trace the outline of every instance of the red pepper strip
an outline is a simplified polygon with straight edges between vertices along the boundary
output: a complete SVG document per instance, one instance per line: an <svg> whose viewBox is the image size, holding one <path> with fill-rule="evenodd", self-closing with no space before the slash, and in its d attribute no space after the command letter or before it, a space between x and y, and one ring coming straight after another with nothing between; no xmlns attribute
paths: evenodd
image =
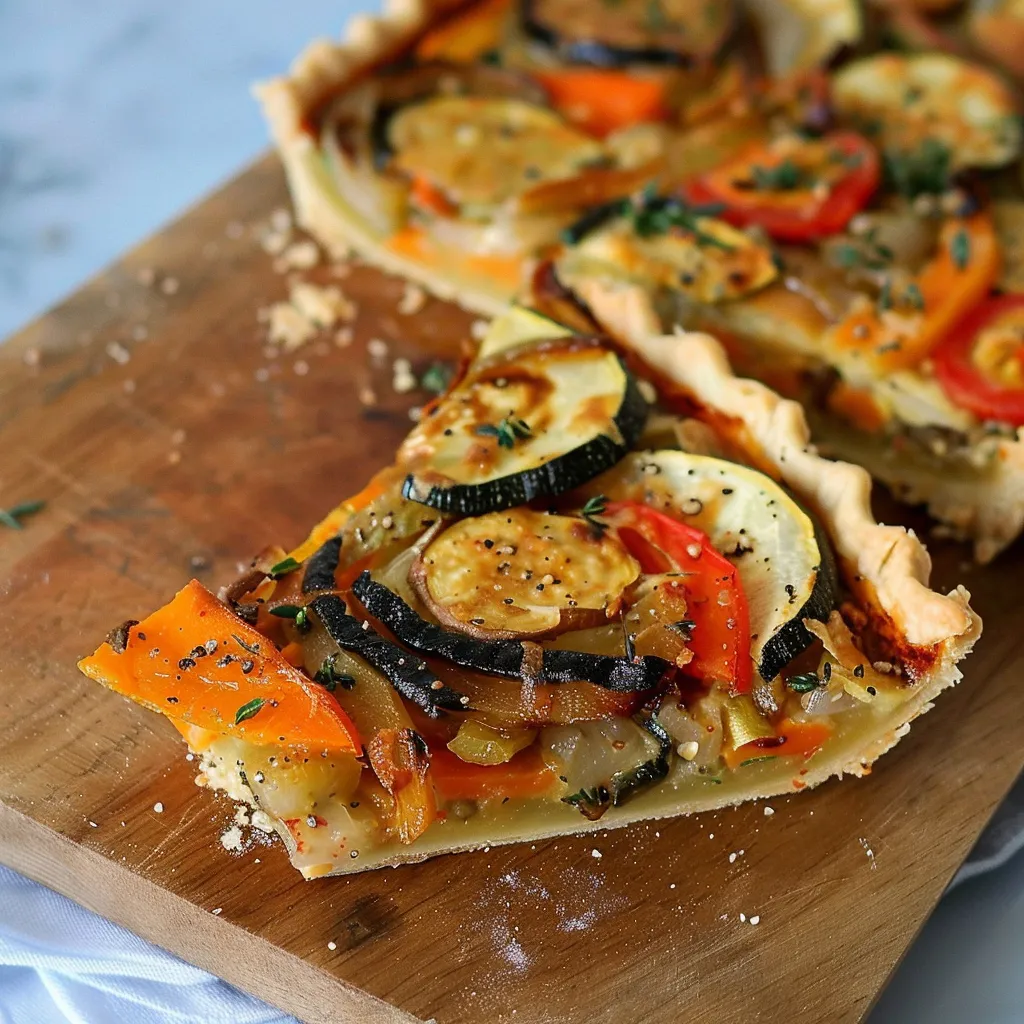
<svg viewBox="0 0 1024 1024"><path fill-rule="evenodd" d="M940 344L933 354L936 378L951 401L982 419L1019 426L1024 425L1024 295L1007 295L982 301Z"/></svg>
<svg viewBox="0 0 1024 1024"><path fill-rule="evenodd" d="M630 502L615 502L607 505L602 520L613 527L624 544L646 573L681 572L686 574L683 583L687 597L687 615L695 623L688 645L695 656L681 672L708 685L718 681L727 681L733 694L750 692L752 684L752 668L749 607L734 565L715 549L706 533L641 504Z"/></svg>
<svg viewBox="0 0 1024 1024"><path fill-rule="evenodd" d="M826 722L799 722L784 718L777 728L777 736L754 740L733 750L723 749L722 756L728 767L733 770L741 766L744 761L766 757L795 756L808 759L820 750L831 736L834 728Z"/></svg>
<svg viewBox="0 0 1024 1024"><path fill-rule="evenodd" d="M123 633L126 641L120 653L108 642L78 664L83 673L144 706L186 723L224 735L235 735L255 744L278 746L302 745L311 748L360 753L361 742L355 727L334 697L287 662L271 641L235 615L194 579L169 603Z"/></svg>
<svg viewBox="0 0 1024 1024"><path fill-rule="evenodd" d="M880 161L873 145L857 133L844 132L828 135L819 140L795 141L791 138L755 144L717 168L702 175L685 186L686 199L695 204L724 204L723 219L740 227L759 225L775 238L792 241L807 241L838 233L867 202L879 184Z"/></svg>

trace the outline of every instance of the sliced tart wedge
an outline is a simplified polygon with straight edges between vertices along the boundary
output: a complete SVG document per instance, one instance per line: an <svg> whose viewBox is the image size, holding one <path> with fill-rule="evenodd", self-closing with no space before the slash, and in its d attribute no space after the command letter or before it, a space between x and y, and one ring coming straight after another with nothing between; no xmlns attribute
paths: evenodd
<svg viewBox="0 0 1024 1024"><path fill-rule="evenodd" d="M815 455L799 407L729 372L721 349L708 336L650 336L634 346L652 377L642 387L659 396L647 435L658 443L648 451L633 431L583 474L557 475L551 489L478 510L448 502L443 512L401 492L456 464L444 433L415 428L397 464L328 515L299 548L260 561L218 601L195 583L142 623L127 623L81 665L86 674L171 719L202 763L202 782L250 805L262 823L281 834L294 864L308 878L412 861L444 852L605 828L800 790L841 774L862 774L959 675L958 664L981 630L963 589L944 596L928 588L928 556L913 534L872 520L865 471ZM522 394L547 396L572 383L545 427L544 449L519 455L515 471L584 446L599 422L606 438L630 376L617 355L596 339L536 340L536 331L559 326L517 309L491 330L491 350L438 406L442 423L461 424L462 408L494 410L477 392L505 394L519 378Z"/></svg>

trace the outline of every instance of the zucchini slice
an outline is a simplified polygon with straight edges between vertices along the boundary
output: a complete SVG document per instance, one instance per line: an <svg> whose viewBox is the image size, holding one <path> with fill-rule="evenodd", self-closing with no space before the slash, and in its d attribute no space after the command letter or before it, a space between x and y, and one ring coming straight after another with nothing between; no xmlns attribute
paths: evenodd
<svg viewBox="0 0 1024 1024"><path fill-rule="evenodd" d="M514 304L490 323L475 356L477 362L494 357L499 353L531 342L562 337L571 337L575 332L562 324L522 305Z"/></svg>
<svg viewBox="0 0 1024 1024"><path fill-rule="evenodd" d="M779 275L772 249L721 220L692 213L680 204L666 199L662 208L666 222L675 217L676 222L659 230L644 230L643 209L630 217L620 217L583 237L555 262L559 281L579 294L587 294L586 282L595 278L614 281L628 280L652 288L664 288L705 304L733 300L763 288ZM647 209L657 214L659 208L649 203Z"/></svg>
<svg viewBox="0 0 1024 1024"><path fill-rule="evenodd" d="M546 649L535 643L512 640L479 640L439 626L424 619L400 597L364 571L353 583L352 591L370 616L382 623L404 644L422 655L442 658L456 665L489 675L515 679L539 685L585 682L619 693L637 693L656 689L662 682L670 666L657 657L617 657L564 649Z"/></svg>
<svg viewBox="0 0 1024 1024"><path fill-rule="evenodd" d="M616 0L604 3L593 0L522 0L522 20L525 33L555 51L566 62L606 67L616 67L639 63L684 66L708 60L718 52L733 26L734 9L731 0Z"/></svg>
<svg viewBox="0 0 1024 1024"><path fill-rule="evenodd" d="M838 600L838 579L829 544L812 516L797 504L784 489L764 474L738 463L680 451L668 450L633 454L613 470L593 483L593 490L615 500L637 500L707 532L715 548L735 563L749 604L752 639L751 652L762 679L770 681L814 640L803 624L805 617L825 622Z"/></svg>
<svg viewBox="0 0 1024 1024"><path fill-rule="evenodd" d="M1015 157L1020 150L1021 131L1012 94L998 77L979 65L942 53L906 54L882 53L852 62L837 73L832 82L832 99L840 115L875 133L890 153L903 154L918 151L925 142L938 143L947 150L952 168L1001 166Z"/></svg>
<svg viewBox="0 0 1024 1024"><path fill-rule="evenodd" d="M538 637L605 624L616 614L625 589L639 577L640 567L619 540L578 517L541 513L525 507L457 521L428 544L412 568L409 578L420 597L442 624L478 638Z"/></svg>
<svg viewBox="0 0 1024 1024"><path fill-rule="evenodd" d="M558 114L535 104L511 98L442 95L405 107L393 115L388 126L388 142L393 155L393 166L414 178L424 178L454 204L474 210L490 209L544 182L572 178L605 155L602 146L589 136L567 124Z"/></svg>
<svg viewBox="0 0 1024 1024"><path fill-rule="evenodd" d="M479 365L414 428L398 452L398 465L408 473L402 495L453 515L476 515L511 507L573 489L617 463L638 439L647 417L647 403L622 360L593 337L543 341L507 352Z"/></svg>

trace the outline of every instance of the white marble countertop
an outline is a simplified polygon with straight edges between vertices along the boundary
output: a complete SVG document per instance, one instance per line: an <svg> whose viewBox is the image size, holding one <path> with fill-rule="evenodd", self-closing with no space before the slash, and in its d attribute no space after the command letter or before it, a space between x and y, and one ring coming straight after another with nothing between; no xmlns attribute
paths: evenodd
<svg viewBox="0 0 1024 1024"><path fill-rule="evenodd" d="M157 5L150 0L107 0L102 4L73 0L2 0L0 16L0 338L72 290L126 248L175 215L266 147L265 130L247 89L251 81L281 71L309 38L337 34L354 9L368 5L347 0L308 0L292 5L273 0L183 0ZM1024 1018L1024 855L1018 853L1005 867L963 884L943 901L873 1014L872 1022L1020 1022ZM6 1018L0 990L0 1020Z"/></svg>

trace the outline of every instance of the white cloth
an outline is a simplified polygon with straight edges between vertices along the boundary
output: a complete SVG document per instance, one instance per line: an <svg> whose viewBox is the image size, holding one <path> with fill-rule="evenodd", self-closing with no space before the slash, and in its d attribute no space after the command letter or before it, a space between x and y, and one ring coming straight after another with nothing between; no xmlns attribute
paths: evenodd
<svg viewBox="0 0 1024 1024"><path fill-rule="evenodd" d="M269 1007L216 978L184 962L54 892L0 866L0 1024L220 1024L297 1024L295 1019Z"/></svg>

